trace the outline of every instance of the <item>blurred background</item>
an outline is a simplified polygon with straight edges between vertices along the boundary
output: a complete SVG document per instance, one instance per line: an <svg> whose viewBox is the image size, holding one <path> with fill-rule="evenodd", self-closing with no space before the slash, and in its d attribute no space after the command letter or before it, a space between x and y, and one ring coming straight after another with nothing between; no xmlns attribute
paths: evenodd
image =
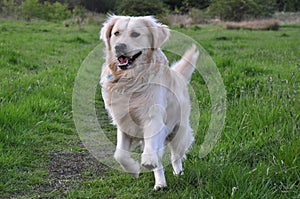
<svg viewBox="0 0 300 199"><path fill-rule="evenodd" d="M243 21L267 19L273 19L278 20L282 23L300 23L300 16L299 12L300 8L300 0L183 0L153 0L149 1L141 0L0 0L0 18L21 19L31 21L36 19L50 21L59 21L63 20L66 26L78 23L79 27L82 23L102 23L108 13L112 14L137 16L146 15L154 15L162 22L169 25L179 25L184 26L192 24L209 23L218 23L221 21Z"/></svg>

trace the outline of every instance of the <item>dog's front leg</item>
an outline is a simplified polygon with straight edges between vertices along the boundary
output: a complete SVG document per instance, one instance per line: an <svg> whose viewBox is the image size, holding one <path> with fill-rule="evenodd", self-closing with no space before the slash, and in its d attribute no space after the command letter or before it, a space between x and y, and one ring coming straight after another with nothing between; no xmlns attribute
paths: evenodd
<svg viewBox="0 0 300 199"><path fill-rule="evenodd" d="M164 173L164 169L161 160L163 155L164 147L164 142L166 135L166 129L164 126L157 134L151 137L147 138L144 139L144 151L142 155L142 159L141 162L143 166L153 171L154 172L155 182L154 190L158 190L163 188L167 186L165 177Z"/></svg>
<svg viewBox="0 0 300 199"><path fill-rule="evenodd" d="M163 115L159 114L150 117L150 119L146 124L144 128L144 149L141 162L143 166L151 170L153 170L155 179L155 185L153 189L158 190L166 186L166 181L165 179L163 166L161 162L162 156L163 155L165 139L167 134L167 129L163 121Z"/></svg>
<svg viewBox="0 0 300 199"><path fill-rule="evenodd" d="M119 162L123 169L131 175L136 178L138 178L140 170L140 164L135 160L131 157L130 151L131 141L130 137L118 129L117 134L117 143L116 150L114 156L114 157L118 163Z"/></svg>

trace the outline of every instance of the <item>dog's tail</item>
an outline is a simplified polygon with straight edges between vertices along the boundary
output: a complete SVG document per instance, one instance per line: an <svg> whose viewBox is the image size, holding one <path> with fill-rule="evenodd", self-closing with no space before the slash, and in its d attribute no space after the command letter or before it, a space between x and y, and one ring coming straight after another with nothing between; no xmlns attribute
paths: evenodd
<svg viewBox="0 0 300 199"><path fill-rule="evenodd" d="M184 78L188 81L190 80L193 72L196 66L197 60L199 55L199 51L197 50L196 45L192 44L194 45L188 50L185 53L181 59L181 60L173 64L171 68L177 72L184 76Z"/></svg>

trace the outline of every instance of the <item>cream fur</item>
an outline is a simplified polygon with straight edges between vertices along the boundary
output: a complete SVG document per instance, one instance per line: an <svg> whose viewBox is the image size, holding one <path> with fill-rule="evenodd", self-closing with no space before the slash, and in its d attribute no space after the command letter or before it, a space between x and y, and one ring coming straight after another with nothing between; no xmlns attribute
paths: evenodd
<svg viewBox="0 0 300 199"><path fill-rule="evenodd" d="M157 190L166 186L166 182L163 167L161 160L166 143L171 150L171 161L175 175L182 173L182 160L194 140L192 130L189 123L190 109L190 101L187 86L188 81L191 76L199 54L195 46L186 52L182 59L171 67L168 67L168 60L159 47L168 39L170 33L168 27L159 23L152 17L142 17L110 16L100 32L100 38L105 42L106 48L106 61L102 68L101 81L102 93L106 108L112 118L113 124L117 126L117 144L114 157L119 162L123 169L135 177L138 177L140 170L140 163L132 158L130 154L130 148L135 140L143 141L143 151L141 159L141 165L154 171L155 183L154 189ZM130 66L128 70L121 70L118 66L118 61L116 56L115 47L119 42L127 44L127 51L130 56L134 55L137 51L142 51L142 55L135 60L134 64ZM132 37L131 32L139 32L139 37Z"/></svg>

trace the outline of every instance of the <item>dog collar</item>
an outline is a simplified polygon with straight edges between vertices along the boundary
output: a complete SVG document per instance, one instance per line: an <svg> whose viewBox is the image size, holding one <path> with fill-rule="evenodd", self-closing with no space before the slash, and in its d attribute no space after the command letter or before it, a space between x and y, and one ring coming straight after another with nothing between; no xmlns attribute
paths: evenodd
<svg viewBox="0 0 300 199"><path fill-rule="evenodd" d="M112 74L108 74L110 75L107 75L106 79L107 77L107 81L108 79L109 81L113 79L113 75Z"/></svg>

